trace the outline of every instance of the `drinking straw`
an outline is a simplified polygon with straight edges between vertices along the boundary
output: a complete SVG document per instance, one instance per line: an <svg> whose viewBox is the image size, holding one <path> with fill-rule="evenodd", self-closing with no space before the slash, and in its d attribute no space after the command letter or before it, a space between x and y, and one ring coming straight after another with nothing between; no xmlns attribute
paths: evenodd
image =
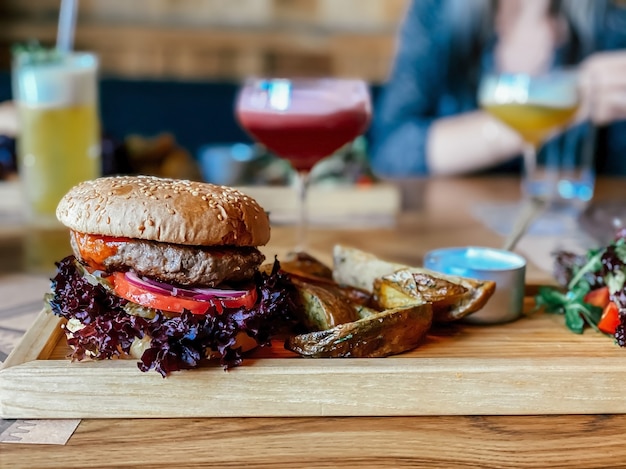
<svg viewBox="0 0 626 469"><path fill-rule="evenodd" d="M59 52L68 52L73 49L74 35L77 13L78 0L61 0L56 47Z"/></svg>

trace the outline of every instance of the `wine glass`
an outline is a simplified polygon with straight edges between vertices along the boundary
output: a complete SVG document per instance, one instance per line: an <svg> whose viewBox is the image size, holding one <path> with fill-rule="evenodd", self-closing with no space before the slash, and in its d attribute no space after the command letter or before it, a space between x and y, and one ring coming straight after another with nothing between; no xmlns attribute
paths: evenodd
<svg viewBox="0 0 626 469"><path fill-rule="evenodd" d="M545 166L538 165L537 154L543 143L556 132L561 130L572 121L578 110L580 102L578 75L575 70L559 69L536 75L505 73L494 73L485 75L480 82L478 97L480 106L492 115L519 133L525 142L523 155L524 159L524 169L523 190L526 197L550 201L558 195L559 170L558 163L549 161Z"/></svg>
<svg viewBox="0 0 626 469"><path fill-rule="evenodd" d="M296 250L303 251L306 247L306 236L308 219L306 206L310 172L314 165L363 133L369 124L371 113L371 102L367 84L363 80L332 78L251 78L245 82L238 95L236 103L236 115L240 124L252 137L279 157L289 160L296 173L296 181L299 197L298 243Z"/></svg>

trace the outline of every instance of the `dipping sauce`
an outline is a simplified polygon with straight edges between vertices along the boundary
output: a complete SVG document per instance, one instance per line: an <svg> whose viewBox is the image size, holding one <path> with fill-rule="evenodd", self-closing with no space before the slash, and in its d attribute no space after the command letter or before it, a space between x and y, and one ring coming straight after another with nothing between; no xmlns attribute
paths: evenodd
<svg viewBox="0 0 626 469"><path fill-rule="evenodd" d="M492 280L496 282L496 288L495 292L483 309L465 318L466 322L485 324L493 324L513 321L522 315L524 294L526 262L524 258L512 252L493 248L468 246L470 247L454 247L435 250L427 253L424 260L424 267L436 271L447 274L483 280Z"/></svg>

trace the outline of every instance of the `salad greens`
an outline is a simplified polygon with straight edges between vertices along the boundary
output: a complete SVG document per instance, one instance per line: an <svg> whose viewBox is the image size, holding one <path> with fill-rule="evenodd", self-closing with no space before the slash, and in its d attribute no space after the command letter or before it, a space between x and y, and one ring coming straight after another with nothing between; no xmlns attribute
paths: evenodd
<svg viewBox="0 0 626 469"><path fill-rule="evenodd" d="M562 251L556 254L555 274L562 288L542 286L535 298L536 306L546 312L564 315L566 326L574 333L582 334L587 327L614 336L618 345L626 348L626 229L622 229L610 244L604 247L589 250L584 256Z"/></svg>

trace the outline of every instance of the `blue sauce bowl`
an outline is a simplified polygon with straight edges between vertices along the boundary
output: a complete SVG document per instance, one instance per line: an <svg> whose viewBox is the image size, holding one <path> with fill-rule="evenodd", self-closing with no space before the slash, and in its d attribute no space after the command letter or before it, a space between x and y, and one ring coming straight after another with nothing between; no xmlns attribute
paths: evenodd
<svg viewBox="0 0 626 469"><path fill-rule="evenodd" d="M466 317L465 322L480 324L495 324L508 322L516 320L522 315L525 286L526 259L510 251L484 247L469 246L445 248L428 252L424 259L424 267L428 269L446 274L460 276L482 280L492 280L496 282L496 289L493 295L482 309Z"/></svg>

